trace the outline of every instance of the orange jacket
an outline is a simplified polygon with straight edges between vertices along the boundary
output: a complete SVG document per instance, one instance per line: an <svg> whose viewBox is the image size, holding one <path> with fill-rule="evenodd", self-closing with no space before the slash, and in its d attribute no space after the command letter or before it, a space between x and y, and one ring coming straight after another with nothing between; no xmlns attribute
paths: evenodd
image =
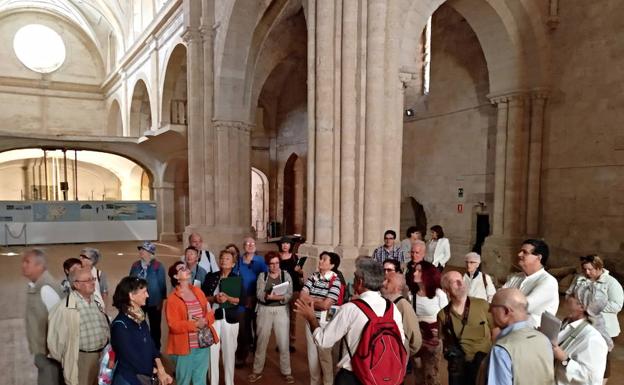
<svg viewBox="0 0 624 385"><path fill-rule="evenodd" d="M186 355L190 353L188 332L196 332L198 329L194 320L189 320L187 307L180 293L179 287L177 287L169 295L165 304L165 312L169 330L166 351L167 354ZM208 303L204 293L198 288L191 285L190 288L193 293L200 303L202 309L208 326L210 328L216 343L218 342L218 337L213 325L215 320L213 312L207 312Z"/></svg>

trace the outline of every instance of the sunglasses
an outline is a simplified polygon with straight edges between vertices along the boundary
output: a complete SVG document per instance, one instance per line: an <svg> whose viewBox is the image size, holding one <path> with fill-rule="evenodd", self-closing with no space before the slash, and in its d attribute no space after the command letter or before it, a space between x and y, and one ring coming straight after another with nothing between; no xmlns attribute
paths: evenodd
<svg viewBox="0 0 624 385"><path fill-rule="evenodd" d="M594 261L596 257L595 255L588 255L586 256L581 256L580 259L581 262L588 263L594 262Z"/></svg>

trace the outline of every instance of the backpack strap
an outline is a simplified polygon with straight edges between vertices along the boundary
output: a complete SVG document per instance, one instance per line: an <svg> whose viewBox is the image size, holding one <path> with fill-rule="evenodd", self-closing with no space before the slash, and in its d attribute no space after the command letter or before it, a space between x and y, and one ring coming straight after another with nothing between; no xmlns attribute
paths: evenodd
<svg viewBox="0 0 624 385"><path fill-rule="evenodd" d="M393 302L395 304L397 304L399 302L403 299L405 298L402 296L400 296L396 298Z"/></svg>
<svg viewBox="0 0 624 385"><path fill-rule="evenodd" d="M357 307L367 316L368 322L364 326L363 331L369 324L371 320L376 318L385 319L389 318L393 320L393 303L390 301L384 298L386 304L386 308L382 317L378 317L368 303L361 299L357 299L350 301ZM347 348L348 353L350 358L353 358L353 355L346 340L346 334L342 339Z"/></svg>
<svg viewBox="0 0 624 385"><path fill-rule="evenodd" d="M484 288L487 289L488 283L487 285L486 274L482 271L480 271L481 276L482 274L482 279L484 284Z"/></svg>

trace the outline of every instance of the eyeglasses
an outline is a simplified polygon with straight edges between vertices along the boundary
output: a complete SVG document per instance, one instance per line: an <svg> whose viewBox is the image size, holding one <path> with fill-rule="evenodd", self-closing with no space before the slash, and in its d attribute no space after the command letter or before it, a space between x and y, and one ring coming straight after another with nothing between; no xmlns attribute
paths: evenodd
<svg viewBox="0 0 624 385"><path fill-rule="evenodd" d="M73 282L78 283L92 283L96 281L96 278L92 277L92 278L85 280L76 280Z"/></svg>
<svg viewBox="0 0 624 385"><path fill-rule="evenodd" d="M279 262L270 262L269 265L279 265Z"/></svg>
<svg viewBox="0 0 624 385"><path fill-rule="evenodd" d="M79 255L80 258L91 260L91 258L83 254Z"/></svg>
<svg viewBox="0 0 624 385"><path fill-rule="evenodd" d="M384 272L395 272L395 270L391 268L384 268Z"/></svg>
<svg viewBox="0 0 624 385"><path fill-rule="evenodd" d="M393 240L396 238L390 237L386 237L383 239L388 240Z"/></svg>
<svg viewBox="0 0 624 385"><path fill-rule="evenodd" d="M253 242L247 242L243 244L246 246L255 246L255 243Z"/></svg>

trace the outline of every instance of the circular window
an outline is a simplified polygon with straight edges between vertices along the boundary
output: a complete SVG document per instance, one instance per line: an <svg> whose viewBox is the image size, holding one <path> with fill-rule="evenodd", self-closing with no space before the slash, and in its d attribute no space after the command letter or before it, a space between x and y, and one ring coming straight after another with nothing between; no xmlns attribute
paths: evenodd
<svg viewBox="0 0 624 385"><path fill-rule="evenodd" d="M41 73L49 73L54 71L60 67L64 62L66 53L65 46L61 37L57 32L48 27L38 24L30 24L19 29L15 35L13 44L15 53L18 58L25 66L34 71Z"/></svg>

